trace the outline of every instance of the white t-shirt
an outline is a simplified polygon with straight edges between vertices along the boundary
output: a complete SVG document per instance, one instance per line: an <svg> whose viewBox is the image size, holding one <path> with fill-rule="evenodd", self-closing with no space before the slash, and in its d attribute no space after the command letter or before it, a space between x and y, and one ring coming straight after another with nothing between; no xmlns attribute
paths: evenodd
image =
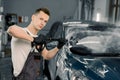
<svg viewBox="0 0 120 80"><path fill-rule="evenodd" d="M12 54L11 58L12 57L13 68L14 72L13 70L14 73L14 76L18 76L22 70L22 69L24 65L28 55L31 49L31 42L26 40L13 37L12 36L11 45L12 50L11 48ZM27 32L28 34L29 32L29 35L33 37L37 37L37 35L33 35L27 28L23 28L23 30Z"/></svg>

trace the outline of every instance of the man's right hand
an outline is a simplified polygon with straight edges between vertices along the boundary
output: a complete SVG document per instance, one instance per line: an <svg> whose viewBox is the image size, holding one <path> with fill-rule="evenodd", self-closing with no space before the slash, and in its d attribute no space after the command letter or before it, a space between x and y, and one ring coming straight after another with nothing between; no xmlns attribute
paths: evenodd
<svg viewBox="0 0 120 80"><path fill-rule="evenodd" d="M32 43L32 46L35 46L38 51L40 52L44 49L45 45L45 36L41 34L37 37L35 37Z"/></svg>
<svg viewBox="0 0 120 80"><path fill-rule="evenodd" d="M38 35L40 36L34 38L33 43L33 44L38 45L43 44L45 40L45 36L42 34Z"/></svg>

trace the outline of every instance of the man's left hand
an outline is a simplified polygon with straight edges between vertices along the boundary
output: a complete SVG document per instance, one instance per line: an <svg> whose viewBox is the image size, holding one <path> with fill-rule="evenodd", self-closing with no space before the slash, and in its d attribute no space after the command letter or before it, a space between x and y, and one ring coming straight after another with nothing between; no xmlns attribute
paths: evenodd
<svg viewBox="0 0 120 80"><path fill-rule="evenodd" d="M62 38L58 40L58 43L57 48L60 49L66 44L67 40L63 38Z"/></svg>

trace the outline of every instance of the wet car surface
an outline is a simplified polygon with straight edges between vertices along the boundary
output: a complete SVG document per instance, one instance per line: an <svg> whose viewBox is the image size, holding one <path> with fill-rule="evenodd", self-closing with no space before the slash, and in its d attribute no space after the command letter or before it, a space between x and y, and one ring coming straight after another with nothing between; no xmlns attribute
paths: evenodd
<svg viewBox="0 0 120 80"><path fill-rule="evenodd" d="M55 58L49 61L49 67L50 75L52 80L93 80L120 80L120 69L119 71L120 65L120 42L120 32L119 26L116 26L112 24L96 22L90 22L88 21L84 22L76 21L78 22L71 21L73 22L65 22L63 23L63 27L61 31L63 30L64 34L64 36L67 40L68 41L65 46L61 49L55 57ZM58 34L57 32L56 34Z"/></svg>

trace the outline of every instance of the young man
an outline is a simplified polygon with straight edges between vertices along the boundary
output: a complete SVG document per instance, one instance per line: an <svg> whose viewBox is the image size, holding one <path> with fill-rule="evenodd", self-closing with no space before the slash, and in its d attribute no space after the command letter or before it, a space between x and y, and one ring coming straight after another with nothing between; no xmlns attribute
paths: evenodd
<svg viewBox="0 0 120 80"><path fill-rule="evenodd" d="M33 15L31 17L31 21L29 25L25 28L20 27L16 25L13 25L9 27L7 31L9 35L13 36L12 37L11 44L11 49L12 53L11 58L12 56L13 69L13 73L16 78L21 72L25 63L25 62L32 47L31 48L31 43L35 43L35 44L39 43L37 44L41 43L42 39L43 39L45 38L37 35L37 34L47 23L49 19L50 15L49 10L46 8L40 8L38 9L37 9ZM48 51L45 47L42 51L41 54L42 55L44 59L50 59L54 57L60 48L62 48L62 46L66 43L62 42L59 41L58 46L53 49Z"/></svg>

